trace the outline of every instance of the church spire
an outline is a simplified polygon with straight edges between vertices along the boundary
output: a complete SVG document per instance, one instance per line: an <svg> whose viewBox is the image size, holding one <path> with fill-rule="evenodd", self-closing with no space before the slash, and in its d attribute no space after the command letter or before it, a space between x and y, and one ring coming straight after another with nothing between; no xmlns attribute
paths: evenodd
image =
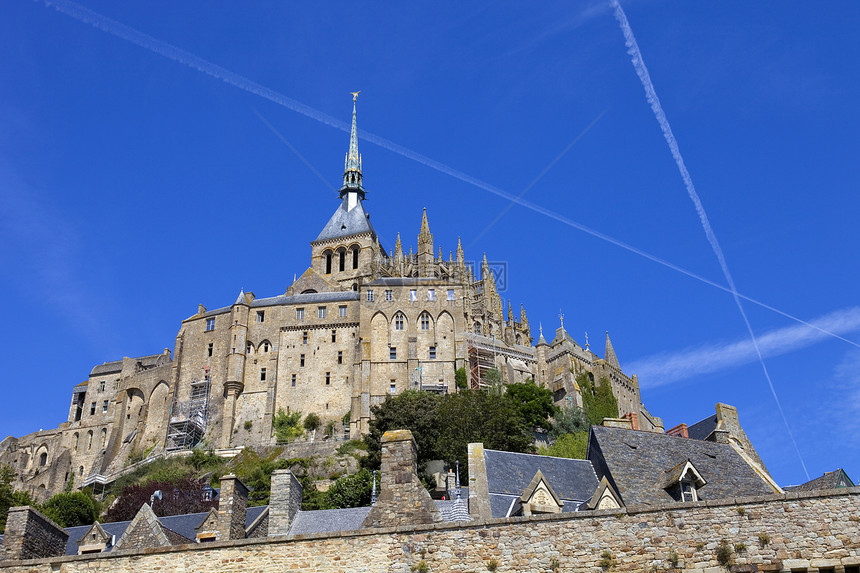
<svg viewBox="0 0 860 573"><path fill-rule="evenodd" d="M605 360L607 363L620 369L620 365L613 347L610 339L608 331L606 333Z"/></svg>
<svg viewBox="0 0 860 573"><path fill-rule="evenodd" d="M352 193L356 193L361 199L365 199L365 192L362 185L361 156L358 150L358 143L356 113L356 101L359 92L353 92L353 104L352 121L349 148L345 162L345 169L343 177L343 185L339 192L342 199Z"/></svg>

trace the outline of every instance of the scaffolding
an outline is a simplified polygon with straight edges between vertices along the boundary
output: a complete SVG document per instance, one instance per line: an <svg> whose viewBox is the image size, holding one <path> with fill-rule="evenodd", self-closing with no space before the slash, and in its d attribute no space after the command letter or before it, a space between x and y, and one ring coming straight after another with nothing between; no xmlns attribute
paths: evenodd
<svg viewBox="0 0 860 573"><path fill-rule="evenodd" d="M207 367L203 380L193 380L191 384L190 400L182 402L174 401L171 409L166 446L167 451L186 449L191 449L201 442L205 434L207 422L210 385L209 371Z"/></svg>

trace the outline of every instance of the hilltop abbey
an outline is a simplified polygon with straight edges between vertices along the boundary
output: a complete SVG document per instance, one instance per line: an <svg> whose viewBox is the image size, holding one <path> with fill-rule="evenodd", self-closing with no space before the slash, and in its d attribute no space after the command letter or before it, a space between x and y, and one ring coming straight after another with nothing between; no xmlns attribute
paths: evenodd
<svg viewBox="0 0 860 573"><path fill-rule="evenodd" d="M130 455L188 449L202 442L216 449L275 444L272 422L279 410L318 414L323 422L348 420L346 429L354 437L367 432L373 406L389 395L412 389L436 392L456 392L455 371L465 369L472 388L485 384L485 373L495 367L505 383L529 380L552 390L557 404L582 404L575 376L580 373L610 380L622 416L632 419L640 430L663 432L662 422L642 406L637 378L623 373L607 334L604 358L579 345L561 326L548 342L541 331L536 340L522 305L517 315L509 302L506 316L486 255L479 270L467 263L461 244L446 258L435 246L426 210L421 219L416 251L405 252L399 234L392 252L385 251L364 207L365 196L354 106L339 205L311 245L310 266L280 295L261 299L243 290L231 305L212 310L200 305L196 313L182 321L172 352L106 362L93 368L87 380L73 387L69 418L56 429L0 441L0 463L12 464L18 477L17 488L29 490L41 500L61 490L72 475L76 485L110 482L127 463Z"/></svg>

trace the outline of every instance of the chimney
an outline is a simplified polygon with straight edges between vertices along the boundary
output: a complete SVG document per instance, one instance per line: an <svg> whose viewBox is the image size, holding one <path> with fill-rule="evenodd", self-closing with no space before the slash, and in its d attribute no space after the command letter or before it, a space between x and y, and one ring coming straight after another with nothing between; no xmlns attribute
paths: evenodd
<svg viewBox="0 0 860 573"><path fill-rule="evenodd" d="M386 432L382 436L380 495L363 522L362 527L384 527L430 523L441 521L441 516L434 502L417 475L417 448L410 430L395 430Z"/></svg>
<svg viewBox="0 0 860 573"><path fill-rule="evenodd" d="M0 548L0 561L7 560L18 560L54 557L65 555L68 532L38 511L28 506L10 507L8 514L4 536Z"/></svg>
<svg viewBox="0 0 860 573"><path fill-rule="evenodd" d="M632 413L625 414L622 418L630 420L631 424L631 430L639 430L638 421L638 413Z"/></svg>
<svg viewBox="0 0 860 573"><path fill-rule="evenodd" d="M685 438L689 438L688 427L685 423L681 423L670 429L665 432L667 436L668 435L677 436Z"/></svg>
<svg viewBox="0 0 860 573"><path fill-rule="evenodd" d="M205 306L201 304L198 304L198 310L197 314L202 314L206 312L207 310Z"/></svg>
<svg viewBox="0 0 860 573"><path fill-rule="evenodd" d="M274 471L271 476L271 489L269 507L268 537L288 535L292 522L301 505L302 497L302 486L289 469Z"/></svg>
<svg viewBox="0 0 860 573"><path fill-rule="evenodd" d="M221 540L245 538L245 527L248 489L234 474L222 476L218 509L218 539Z"/></svg>

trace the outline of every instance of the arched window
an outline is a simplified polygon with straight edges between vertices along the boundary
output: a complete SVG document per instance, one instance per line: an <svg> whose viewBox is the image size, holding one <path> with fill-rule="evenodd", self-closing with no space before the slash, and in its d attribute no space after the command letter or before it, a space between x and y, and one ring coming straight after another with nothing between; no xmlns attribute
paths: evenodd
<svg viewBox="0 0 860 573"><path fill-rule="evenodd" d="M79 476L83 476L84 471L84 467L82 466L80 466L79 469Z"/></svg>
<svg viewBox="0 0 860 573"><path fill-rule="evenodd" d="M40 467L44 467L46 465L48 456L46 452L42 452L40 456L39 463Z"/></svg>
<svg viewBox="0 0 860 573"><path fill-rule="evenodd" d="M430 317L428 313L425 312L420 315L420 326L421 330L425 330L425 331L430 329Z"/></svg>
<svg viewBox="0 0 860 573"><path fill-rule="evenodd" d="M73 436L73 442L74 440L73 447L73 453L77 453L79 446L79 440L80 438L79 433L75 432Z"/></svg>
<svg viewBox="0 0 860 573"><path fill-rule="evenodd" d="M246 353L250 355L253 354L254 350L253 344L250 342L248 342L246 348Z"/></svg>
<svg viewBox="0 0 860 573"><path fill-rule="evenodd" d="M399 331L404 329L404 316L402 313L398 313L395 317L394 321L395 325L395 330Z"/></svg>
<svg viewBox="0 0 860 573"><path fill-rule="evenodd" d="M352 266L353 270L358 269L359 259L359 249L358 247L354 247L352 251Z"/></svg>
<svg viewBox="0 0 860 573"><path fill-rule="evenodd" d="M87 435L88 442L87 449L88 450L90 450L92 446L93 438L93 432L89 431Z"/></svg>
<svg viewBox="0 0 860 573"><path fill-rule="evenodd" d="M342 271L341 272L345 270L345 254L346 256L345 250L340 250L339 255L339 271Z"/></svg>
<svg viewBox="0 0 860 573"><path fill-rule="evenodd" d="M325 273L327 274L331 274L332 270L332 254L329 250L325 254Z"/></svg>
<svg viewBox="0 0 860 573"><path fill-rule="evenodd" d="M478 322L476 322L474 328L474 333L480 335L481 333L481 324Z"/></svg>
<svg viewBox="0 0 860 573"><path fill-rule="evenodd" d="M101 448L105 448L106 446L107 436L107 432L104 428L101 430L102 444Z"/></svg>

